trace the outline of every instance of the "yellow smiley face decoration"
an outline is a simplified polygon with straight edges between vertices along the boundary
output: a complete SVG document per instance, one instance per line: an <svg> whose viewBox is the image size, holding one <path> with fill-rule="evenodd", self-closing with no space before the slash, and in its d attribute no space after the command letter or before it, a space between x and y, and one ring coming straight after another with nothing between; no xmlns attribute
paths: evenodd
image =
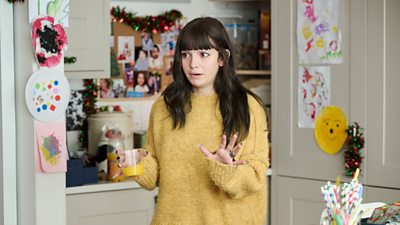
<svg viewBox="0 0 400 225"><path fill-rule="evenodd" d="M335 106L327 106L322 109L318 115L315 122L315 126L314 133L317 143L323 151L331 155L338 153L341 149L347 137L347 129L348 129L346 116L339 107Z"/></svg>

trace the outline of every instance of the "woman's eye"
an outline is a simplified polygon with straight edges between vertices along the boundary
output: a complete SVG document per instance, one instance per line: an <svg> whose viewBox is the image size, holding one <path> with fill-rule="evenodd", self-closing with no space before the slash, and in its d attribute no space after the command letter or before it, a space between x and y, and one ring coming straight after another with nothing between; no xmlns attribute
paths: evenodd
<svg viewBox="0 0 400 225"><path fill-rule="evenodd" d="M181 54L183 59L184 58L188 58L189 56L189 54L185 52L183 52Z"/></svg>
<svg viewBox="0 0 400 225"><path fill-rule="evenodd" d="M206 52L201 52L200 55L201 53L201 57L208 57L210 54Z"/></svg>

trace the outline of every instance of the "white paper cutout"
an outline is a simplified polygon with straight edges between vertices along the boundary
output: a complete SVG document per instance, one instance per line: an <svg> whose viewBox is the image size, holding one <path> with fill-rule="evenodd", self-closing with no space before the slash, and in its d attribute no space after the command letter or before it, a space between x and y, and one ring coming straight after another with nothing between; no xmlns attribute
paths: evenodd
<svg viewBox="0 0 400 225"><path fill-rule="evenodd" d="M39 70L34 72L28 81L26 87L25 94L25 98L27 106L30 112L34 118L40 121L45 122L51 122L56 120L62 116L65 115L65 111L68 105L70 94L70 89L68 81L63 72L59 70L43 68Z"/></svg>

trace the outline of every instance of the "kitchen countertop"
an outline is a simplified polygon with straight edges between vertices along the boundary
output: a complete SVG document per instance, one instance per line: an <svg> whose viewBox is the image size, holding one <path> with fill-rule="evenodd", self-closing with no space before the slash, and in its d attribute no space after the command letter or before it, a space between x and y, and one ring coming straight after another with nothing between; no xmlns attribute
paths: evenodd
<svg viewBox="0 0 400 225"><path fill-rule="evenodd" d="M88 193L98 192L111 191L120 190L135 189L139 189L141 188L138 183L136 183L133 179L129 178L124 181L120 182L99 181L98 183L83 185L84 186L67 187L66 190L66 195L70 195Z"/></svg>

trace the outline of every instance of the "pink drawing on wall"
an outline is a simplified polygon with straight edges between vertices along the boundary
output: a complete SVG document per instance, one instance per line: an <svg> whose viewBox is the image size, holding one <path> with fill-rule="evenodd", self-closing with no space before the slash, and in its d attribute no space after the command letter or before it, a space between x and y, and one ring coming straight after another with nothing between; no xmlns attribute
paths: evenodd
<svg viewBox="0 0 400 225"><path fill-rule="evenodd" d="M322 108L330 104L330 67L316 66L313 67L309 66L299 67L298 94L298 126L302 128L313 128L315 120L318 114Z"/></svg>
<svg viewBox="0 0 400 225"><path fill-rule="evenodd" d="M320 1L308 0L298 0L297 15L297 40L299 63L304 64L318 63L333 64L342 63L343 54L341 46L341 33L339 25L340 5L339 0Z"/></svg>
<svg viewBox="0 0 400 225"><path fill-rule="evenodd" d="M68 42L66 32L61 24L54 24L54 18L49 16L39 17L32 23L32 32L31 34L32 38L32 42L36 58L38 62L40 67L47 67L51 68L59 64L62 59L63 61L63 51L67 49Z"/></svg>
<svg viewBox="0 0 400 225"><path fill-rule="evenodd" d="M66 156L67 152L66 145L66 126L64 122L50 123L42 123L38 122L36 125L36 135L37 141L36 156L36 171L39 172L49 173L66 172Z"/></svg>

